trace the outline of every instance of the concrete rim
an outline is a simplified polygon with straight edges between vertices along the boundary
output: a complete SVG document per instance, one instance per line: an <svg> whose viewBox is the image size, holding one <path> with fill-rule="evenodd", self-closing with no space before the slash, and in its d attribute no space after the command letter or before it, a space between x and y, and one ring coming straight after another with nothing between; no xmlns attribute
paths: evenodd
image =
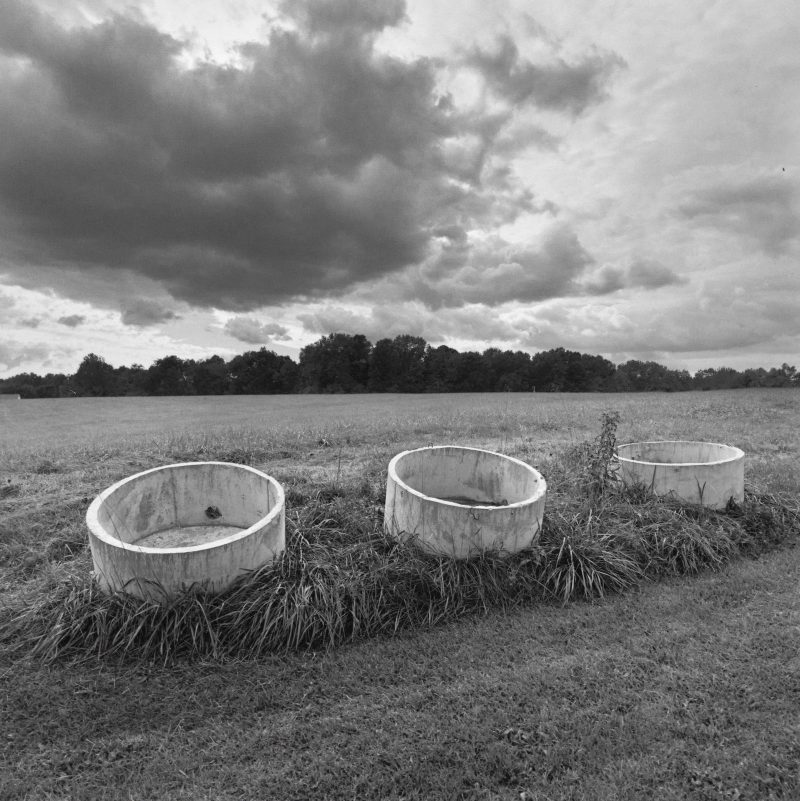
<svg viewBox="0 0 800 801"><path fill-rule="evenodd" d="M740 448L722 443L703 441L665 440L641 441L619 445L616 454L618 461L634 464L653 466L663 466L680 467L721 465L737 461L745 456L745 452ZM640 445L712 445L731 454L725 458L712 461L688 462L655 462L621 456L622 449L630 448Z"/></svg>
<svg viewBox="0 0 800 801"><path fill-rule="evenodd" d="M543 497L546 493L546 483L544 477L536 470L528 464L514 457L483 449L464 446L437 445L425 447L404 451L394 456L391 460L388 467L388 475L399 487L420 499L458 508L479 508L493 511L516 508L529 505ZM531 473L537 481L537 491L526 499L502 506L478 504L462 504L433 496L429 496L410 486L398 476L396 468L399 461L411 453L428 452L435 450L466 451L492 456L511 462Z"/></svg>
<svg viewBox="0 0 800 801"><path fill-rule="evenodd" d="M91 504L86 514L86 524L93 536L111 546L136 553L166 555L188 553L214 549L247 537L282 513L285 506L285 493L280 483L271 476L247 465L216 461L178 463L151 468L120 480L99 494ZM98 517L99 510L106 499L123 486L151 473L186 467L190 468L209 465L220 466L224 468L246 470L268 481L276 492L277 501L269 513L255 522L246 529L242 529L223 538L199 545L163 548L126 543L111 535L107 531L100 523Z"/></svg>

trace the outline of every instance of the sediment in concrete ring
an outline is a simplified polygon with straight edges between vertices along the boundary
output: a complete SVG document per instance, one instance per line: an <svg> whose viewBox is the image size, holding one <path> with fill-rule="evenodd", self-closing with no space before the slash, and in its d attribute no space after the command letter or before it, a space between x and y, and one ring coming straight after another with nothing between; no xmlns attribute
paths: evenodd
<svg viewBox="0 0 800 801"><path fill-rule="evenodd" d="M218 592L228 587L245 572L270 562L285 549L285 495L282 487L274 478L249 466L220 462L188 462L154 468L123 479L101 493L89 507L86 518L96 580L105 592L121 591L138 597L163 601L189 589Z"/></svg>
<svg viewBox="0 0 800 801"><path fill-rule="evenodd" d="M517 552L533 544L539 537L544 511L547 484L539 472L521 460L482 449L454 446L432 446L399 453L391 460L388 469L384 523L387 531L399 539L416 541L425 551L462 559L489 550L510 553Z"/></svg>
<svg viewBox="0 0 800 801"><path fill-rule="evenodd" d="M638 484L643 485L659 496L670 496L687 503L702 505L714 509L724 509L731 499L740 505L744 498L744 452L737 447L711 442L678 440L674 441L655 441L631 443L618 446L617 455L620 467L620 477L628 485Z"/></svg>

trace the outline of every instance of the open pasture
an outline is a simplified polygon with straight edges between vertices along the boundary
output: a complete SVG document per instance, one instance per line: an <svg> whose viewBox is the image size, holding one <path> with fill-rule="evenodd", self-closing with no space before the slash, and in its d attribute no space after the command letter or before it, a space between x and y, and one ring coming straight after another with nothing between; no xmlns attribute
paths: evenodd
<svg viewBox="0 0 800 801"><path fill-rule="evenodd" d="M602 411L613 410L620 412L619 442L653 439L697 439L734 444L748 452L750 468L780 464L776 480L786 467L792 472L800 443L800 397L791 389L757 389L733 391L623 394L502 393L486 394L229 396L50 399L10 402L0 406L0 467L26 466L37 459L62 464L66 473L98 456L174 455L238 448L267 456L271 451L302 452L316 450L319 443L337 447L398 445L399 449L426 442L476 444L501 450L527 448L538 454L595 436Z"/></svg>
<svg viewBox="0 0 800 801"><path fill-rule="evenodd" d="M340 647L237 658L186 660L32 660L11 641L0 642L0 798L441 798L482 799L797 798L800 794L800 593L800 561L794 532L778 550L767 549L757 561L707 562L700 573L639 582L624 592L562 604L553 599L498 607L464 604L464 613ZM392 454L432 442L488 447L527 460L547 477L551 532L581 526L590 533L593 510L578 498L581 444L596 436L603 411L619 411L618 440L702 439L738 445L747 452L747 490L796 499L800 485L800 394L790 389L662 395L492 395L74 399L8 403L0 411L0 624L90 571L83 514L97 492L126 475L160 464L195 459L237 460L263 469L285 484L294 535L321 531L334 540L349 529L378 525L385 469ZM647 507L629 507L647 526Z"/></svg>

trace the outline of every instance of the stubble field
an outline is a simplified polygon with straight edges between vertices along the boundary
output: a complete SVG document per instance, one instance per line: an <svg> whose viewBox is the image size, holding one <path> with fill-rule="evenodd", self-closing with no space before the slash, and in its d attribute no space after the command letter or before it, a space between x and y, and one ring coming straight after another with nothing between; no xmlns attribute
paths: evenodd
<svg viewBox="0 0 800 801"><path fill-rule="evenodd" d="M793 798L800 796L800 561L792 535L750 560L741 558L689 575L642 580L622 594L566 603L537 599L500 608L487 607L427 626L400 629L394 637L358 638L337 648L238 657L178 659L167 666L155 660L63 657L44 664L11 638L0 643L0 798L484 798L488 799ZM735 444L745 450L747 491L796 501L800 484L800 393L790 389L663 395L470 395L88 399L0 403L0 620L7 620L73 581L85 579L91 567L83 521L90 500L110 483L140 470L177 461L216 459L249 463L275 476L290 489L287 516L294 531L301 531L311 512L327 515L327 532L347 528L349 513L377 527L386 464L400 450L427 444L462 443L522 457L545 475L554 510L573 501L575 454L598 433L602 412L619 411L618 440L699 439Z"/></svg>

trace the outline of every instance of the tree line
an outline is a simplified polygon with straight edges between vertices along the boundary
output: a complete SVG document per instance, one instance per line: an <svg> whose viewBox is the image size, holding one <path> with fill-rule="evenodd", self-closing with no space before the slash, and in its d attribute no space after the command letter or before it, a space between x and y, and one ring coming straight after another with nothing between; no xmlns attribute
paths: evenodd
<svg viewBox="0 0 800 801"><path fill-rule="evenodd" d="M406 334L378 340L374 345L362 334L332 333L301 349L298 362L265 348L240 354L227 361L216 355L204 360L185 359L172 355L158 359L146 368L139 364L115 368L93 352L85 356L74 375L22 373L0 381L0 393L16 393L25 398L91 396L267 394L393 392L623 392L704 390L749 387L800 387L800 375L794 366L783 364L780 368L735 370L727 367L703 369L690 376L688 371L671 369L652 361L630 360L617 366L605 358L558 348L536 353L494 349L461 352L444 345L433 347L422 338Z"/></svg>

